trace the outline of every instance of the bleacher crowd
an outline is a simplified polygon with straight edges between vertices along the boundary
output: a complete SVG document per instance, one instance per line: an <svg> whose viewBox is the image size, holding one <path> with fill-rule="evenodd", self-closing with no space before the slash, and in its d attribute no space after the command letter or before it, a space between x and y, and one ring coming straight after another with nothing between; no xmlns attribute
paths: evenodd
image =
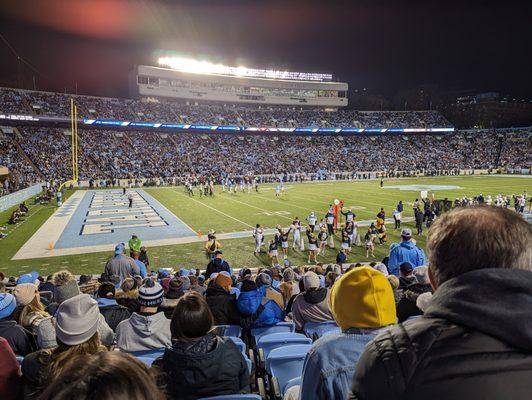
<svg viewBox="0 0 532 400"><path fill-rule="evenodd" d="M412 135L303 137L294 135L262 136L215 135L132 131L125 132L81 129L79 142L80 180L95 181L123 178L130 179L160 179L211 176L218 182L225 176L311 174L323 179L333 173L356 174L369 171L445 171L476 168L485 169L500 167L529 168L532 164L531 137L528 131L507 133L498 135L493 132L460 132L438 136L420 134ZM166 100L152 99L148 101L80 96L74 96L78 105L80 117L179 122L184 123L270 127L280 126L405 128L444 127L451 125L436 111L385 111L363 112L348 110L333 112L271 108L256 109L217 105L186 105ZM40 127L19 127L10 133L0 133L0 165L9 167L10 177L3 180L2 194L11 192L39 181L53 179L64 180L71 177L69 130ZM69 116L69 95L65 94L0 88L0 112L52 116Z"/></svg>
<svg viewBox="0 0 532 400"><path fill-rule="evenodd" d="M410 229L401 230L402 242L391 246L390 255L379 263L347 265L279 266L252 271L241 265L238 271L215 255L204 272L181 268L151 271L147 253L136 236L129 241L129 258L124 244L118 244L97 281L84 274L78 278L64 270L42 279L34 272L0 282L0 399L198 399L227 394L232 399L437 399L529 399L531 387L532 361L532 327L529 316L532 310L532 227L517 213L502 207L461 207L445 213L430 226L427 240L428 260L412 242Z"/></svg>

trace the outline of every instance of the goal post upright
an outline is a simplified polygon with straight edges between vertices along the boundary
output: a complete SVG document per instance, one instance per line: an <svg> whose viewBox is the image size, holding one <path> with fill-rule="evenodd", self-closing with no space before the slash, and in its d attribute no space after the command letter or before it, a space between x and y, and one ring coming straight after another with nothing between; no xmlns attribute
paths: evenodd
<svg viewBox="0 0 532 400"><path fill-rule="evenodd" d="M70 99L71 123L71 156L72 178L62 183L59 187L59 191L68 184L74 184L78 181L79 177L79 172L78 165L79 161L78 156L78 130L77 111L77 107L75 103L73 98Z"/></svg>

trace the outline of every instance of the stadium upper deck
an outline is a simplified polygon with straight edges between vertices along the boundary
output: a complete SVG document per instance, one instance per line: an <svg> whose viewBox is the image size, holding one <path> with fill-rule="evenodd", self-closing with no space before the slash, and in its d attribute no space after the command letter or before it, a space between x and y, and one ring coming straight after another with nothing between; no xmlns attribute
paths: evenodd
<svg viewBox="0 0 532 400"><path fill-rule="evenodd" d="M382 133L386 129L392 132L419 132L444 129L453 127L438 111L368 111L342 110L331 112L317 109L311 110L296 109L295 107L245 107L233 105L215 105L211 104L193 105L155 98L139 100L108 98L0 88L0 114L32 115L42 117L69 117L70 109L70 97L74 98L78 107L78 116L90 121L88 125L95 125L94 120L117 120L125 123L119 126L131 126L132 121L159 123L158 127L167 123L171 127L178 128L182 125L205 126L209 129L217 129L212 127L232 127L238 130L257 131L272 128L298 133L313 132L334 133L341 128L343 133Z"/></svg>

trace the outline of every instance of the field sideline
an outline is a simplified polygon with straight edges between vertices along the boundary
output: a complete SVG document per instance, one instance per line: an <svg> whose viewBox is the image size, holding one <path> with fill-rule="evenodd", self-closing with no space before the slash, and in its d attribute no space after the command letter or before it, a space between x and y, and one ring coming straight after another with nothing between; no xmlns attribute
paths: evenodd
<svg viewBox="0 0 532 400"><path fill-rule="evenodd" d="M391 213L400 199L405 205L404 218L413 217L411 204L423 188L448 187L443 190L428 190L439 199L466 196L506 194L532 192L532 177L494 176L462 176L448 177L393 179L385 180L384 188L380 188L377 180L360 181L320 182L300 184L287 183L284 198L275 198L273 185L261 185L258 192L230 194L221 192L221 187L215 187L215 197L200 198L196 189L194 197L189 197L181 187L143 188L201 236L199 242L149 248L149 253L152 267L195 267L204 268L207 261L202 249L206 233L212 228L219 234L250 232L257 222L270 229L279 224L287 228L296 215L303 221L314 210L320 219L334 199L341 199L357 216L358 221L373 221L380 207L384 207L387 217L391 217ZM112 253L113 243L109 243L109 252L96 253L15 261L11 259L18 250L47 219L55 210L54 205L44 206L31 206L29 215L23 223L14 227L8 226L9 237L0 240L0 271L9 276L36 270L45 275L66 268L75 273L101 273L106 260ZM254 267L267 265L269 261L265 254L257 257L253 256L253 239L248 237L221 241L225 252L224 256L233 267L249 266ZM306 253L290 251L289 258L291 263L297 265L306 263ZM367 261L363 248L359 247L348 258L349 262ZM388 245L376 246L376 260L381 260L388 252ZM324 263L333 262L337 251L330 249L322 259ZM397 232L388 224L389 243L399 240ZM4 225L9 217L10 210L0 213L0 225ZM425 247L425 236L415 237L419 245ZM360 228L358 233L363 235L365 228ZM413 227L413 223L406 223L405 226Z"/></svg>

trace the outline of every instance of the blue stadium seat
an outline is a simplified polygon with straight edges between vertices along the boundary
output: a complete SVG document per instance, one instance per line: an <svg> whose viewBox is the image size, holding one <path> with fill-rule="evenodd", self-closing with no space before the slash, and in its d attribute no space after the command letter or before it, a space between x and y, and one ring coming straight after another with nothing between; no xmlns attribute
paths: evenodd
<svg viewBox="0 0 532 400"><path fill-rule="evenodd" d="M312 344L312 339L309 338L302 334L294 333L283 332L281 333L274 333L261 336L257 343L257 348L262 351L261 357L264 361L267 358L269 353L274 349L285 346L289 345L304 344Z"/></svg>
<svg viewBox="0 0 532 400"><path fill-rule="evenodd" d="M326 334L335 333L340 333L341 329L338 326L334 320L330 321L318 322L309 322L305 323L304 330L306 335L311 338L318 338Z"/></svg>
<svg viewBox="0 0 532 400"><path fill-rule="evenodd" d="M270 352L266 360L266 369L271 376L277 380L281 395L285 394L285 387L290 380L301 376L305 357L313 345L307 344L303 345L290 345L275 349Z"/></svg>
<svg viewBox="0 0 532 400"><path fill-rule="evenodd" d="M155 359L163 355L165 350L165 348L161 348L159 349L155 349L143 351L132 352L128 353L138 358L142 357Z"/></svg>
<svg viewBox="0 0 532 400"><path fill-rule="evenodd" d="M252 328L251 331L252 336L254 336L256 342L258 342L262 336L269 334L287 332L291 333L295 332L295 324L292 322L281 322L277 324L269 327Z"/></svg>
<svg viewBox="0 0 532 400"><path fill-rule="evenodd" d="M284 391L285 394L291 387L296 386L301 386L302 380L302 378L303 377L299 376L288 381L285 386Z"/></svg>
<svg viewBox="0 0 532 400"><path fill-rule="evenodd" d="M209 397L198 399L201 400L261 400L261 396L254 394L236 394L234 395L223 395L211 397Z"/></svg>
<svg viewBox="0 0 532 400"><path fill-rule="evenodd" d="M232 336L228 337L230 339L234 342L243 354L246 355L246 344L240 338L236 337L231 337Z"/></svg>
<svg viewBox="0 0 532 400"><path fill-rule="evenodd" d="M241 327L238 325L215 325L214 328L215 329L222 332L220 336L239 337L241 336Z"/></svg>
<svg viewBox="0 0 532 400"><path fill-rule="evenodd" d="M139 357L135 357L140 361L143 362L147 367L151 367L152 363L155 361L156 357L152 358L153 357L141 356L137 356Z"/></svg>

